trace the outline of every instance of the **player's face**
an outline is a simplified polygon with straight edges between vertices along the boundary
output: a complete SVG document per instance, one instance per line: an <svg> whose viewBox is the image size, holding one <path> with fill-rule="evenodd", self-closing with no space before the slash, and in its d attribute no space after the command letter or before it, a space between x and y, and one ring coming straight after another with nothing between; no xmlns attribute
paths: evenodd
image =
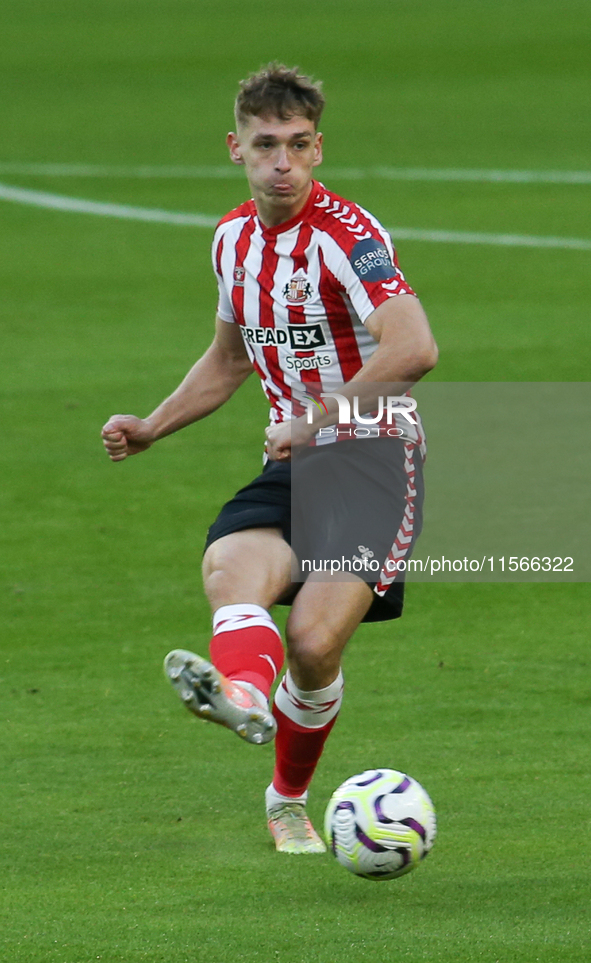
<svg viewBox="0 0 591 963"><path fill-rule="evenodd" d="M277 225L299 213L310 194L313 168L322 162L322 135L315 130L313 121L299 115L295 115L286 122L274 117L266 118L251 116L246 124L240 126L237 133L228 133L227 142L233 162L244 166L259 214L267 226Z"/></svg>

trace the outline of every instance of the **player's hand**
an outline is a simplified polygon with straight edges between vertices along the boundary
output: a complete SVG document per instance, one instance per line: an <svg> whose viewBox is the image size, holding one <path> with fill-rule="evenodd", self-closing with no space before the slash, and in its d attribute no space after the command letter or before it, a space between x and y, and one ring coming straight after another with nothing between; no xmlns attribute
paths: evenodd
<svg viewBox="0 0 591 963"><path fill-rule="evenodd" d="M147 421L132 415L113 415L104 426L101 433L105 449L111 460L115 462L123 460L132 455L145 451L155 440L152 428Z"/></svg>
<svg viewBox="0 0 591 963"><path fill-rule="evenodd" d="M292 449L306 445L314 435L314 428L308 425L305 419L299 418L268 427L265 432L267 441L266 447L269 458L274 461L290 461L292 457Z"/></svg>

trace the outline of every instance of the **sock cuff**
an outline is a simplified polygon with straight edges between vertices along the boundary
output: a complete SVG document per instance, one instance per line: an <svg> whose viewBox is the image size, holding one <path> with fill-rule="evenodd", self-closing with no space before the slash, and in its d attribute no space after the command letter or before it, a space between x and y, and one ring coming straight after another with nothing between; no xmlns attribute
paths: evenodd
<svg viewBox="0 0 591 963"><path fill-rule="evenodd" d="M288 693L294 697L299 701L311 706L318 706L330 700L341 697L344 685L344 680L342 670L340 670L335 680L326 687L318 690L305 691L300 689L295 683L289 669L287 669L283 682Z"/></svg>
<svg viewBox="0 0 591 963"><path fill-rule="evenodd" d="M309 729L316 729L324 727L335 719L341 707L344 681L340 670L336 679L328 686L320 690L304 691L296 686L288 670L275 694L274 702L278 710L299 726Z"/></svg>
<svg viewBox="0 0 591 963"><path fill-rule="evenodd" d="M268 611L261 606L247 603L222 606L213 613L213 621L214 635L221 633L259 626L270 628L280 637L280 632Z"/></svg>

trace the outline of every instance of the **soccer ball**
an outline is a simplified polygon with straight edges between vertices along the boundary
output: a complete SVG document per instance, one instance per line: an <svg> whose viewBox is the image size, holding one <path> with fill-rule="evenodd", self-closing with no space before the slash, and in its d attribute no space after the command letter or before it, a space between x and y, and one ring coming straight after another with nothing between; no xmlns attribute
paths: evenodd
<svg viewBox="0 0 591 963"><path fill-rule="evenodd" d="M351 872L366 879L387 880L399 877L413 870L432 848L436 834L436 819L433 805L427 793L417 781L402 772L390 769L367 770L346 780L334 793L329 802L325 816L325 832L328 844L339 863Z"/></svg>

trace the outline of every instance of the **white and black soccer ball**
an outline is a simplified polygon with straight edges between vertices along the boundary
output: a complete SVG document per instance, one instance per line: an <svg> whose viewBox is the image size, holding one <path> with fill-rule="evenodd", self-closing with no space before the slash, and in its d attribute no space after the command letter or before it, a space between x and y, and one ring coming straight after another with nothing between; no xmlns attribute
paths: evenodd
<svg viewBox="0 0 591 963"><path fill-rule="evenodd" d="M346 780L334 793L329 802L325 816L325 833L329 847L340 864L356 875L373 880L387 880L399 877L413 870L430 851L436 837L436 816L430 797L418 782L404 773L390 769L367 770Z"/></svg>

